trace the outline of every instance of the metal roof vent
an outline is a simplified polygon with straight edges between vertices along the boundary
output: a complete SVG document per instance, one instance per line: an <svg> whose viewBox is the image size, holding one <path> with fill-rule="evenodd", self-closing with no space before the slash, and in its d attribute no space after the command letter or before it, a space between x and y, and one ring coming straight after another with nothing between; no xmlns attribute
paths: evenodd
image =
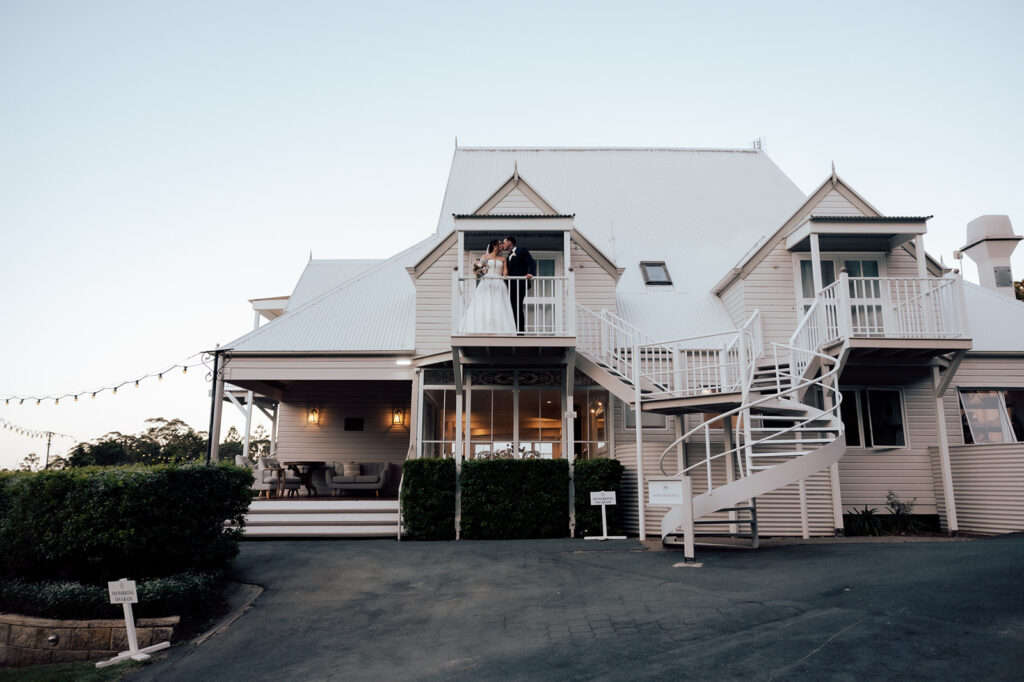
<svg viewBox="0 0 1024 682"><path fill-rule="evenodd" d="M1020 241L1024 238L1014 233L1008 215L985 215L972 220L967 226L967 245L959 249L977 263L980 285L1013 298L1014 294L1010 257Z"/></svg>

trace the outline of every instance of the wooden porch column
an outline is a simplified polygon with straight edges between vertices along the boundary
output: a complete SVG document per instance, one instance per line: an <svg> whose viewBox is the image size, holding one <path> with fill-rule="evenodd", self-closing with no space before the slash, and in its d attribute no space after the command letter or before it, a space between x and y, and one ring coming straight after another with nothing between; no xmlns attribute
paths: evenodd
<svg viewBox="0 0 1024 682"><path fill-rule="evenodd" d="M954 536L958 534L958 524L951 471L948 438L944 408L944 389L940 380L939 366L933 365L932 370L933 385L935 390L935 402L939 441L940 466L941 472L944 503L947 520L947 527L949 534ZM955 372L955 367L950 369Z"/></svg>
<svg viewBox="0 0 1024 682"><path fill-rule="evenodd" d="M633 371L635 424L636 442L637 474L638 510L639 528L639 540L646 541L645 516L645 500L643 462L642 396L640 377L641 364L640 359L640 345L633 345Z"/></svg>
<svg viewBox="0 0 1024 682"><path fill-rule="evenodd" d="M276 448L278 433L278 429L280 410L280 401L277 401L274 406L271 421L270 445L269 456L273 459L276 455Z"/></svg>
<svg viewBox="0 0 1024 682"><path fill-rule="evenodd" d="M211 422L208 437L208 444L207 463L214 462L219 462L219 443L221 427L222 408L224 397L224 381L222 375L224 369L219 367L220 353L214 350L213 388L212 393Z"/></svg>
<svg viewBox="0 0 1024 682"><path fill-rule="evenodd" d="M823 285L820 259L819 236L817 233L812 232L809 237L812 268L812 275L815 299L823 287Z"/></svg>

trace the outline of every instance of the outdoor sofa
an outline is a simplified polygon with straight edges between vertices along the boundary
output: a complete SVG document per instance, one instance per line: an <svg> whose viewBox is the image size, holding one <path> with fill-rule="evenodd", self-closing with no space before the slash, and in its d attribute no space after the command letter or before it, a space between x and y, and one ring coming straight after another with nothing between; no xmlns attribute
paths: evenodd
<svg viewBox="0 0 1024 682"><path fill-rule="evenodd" d="M332 466L326 467L324 471L326 482L334 497L341 491L364 490L374 490L378 496L387 483L389 474L389 462L352 462L337 462Z"/></svg>

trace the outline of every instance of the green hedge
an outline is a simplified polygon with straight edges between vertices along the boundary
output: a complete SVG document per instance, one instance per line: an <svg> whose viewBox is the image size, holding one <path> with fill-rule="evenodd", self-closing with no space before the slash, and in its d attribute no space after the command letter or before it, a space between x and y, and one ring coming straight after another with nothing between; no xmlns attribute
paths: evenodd
<svg viewBox="0 0 1024 682"><path fill-rule="evenodd" d="M404 465L401 498L404 526L409 538L424 540L451 540L455 538L455 507L456 473L455 459L425 459L407 460Z"/></svg>
<svg viewBox="0 0 1024 682"><path fill-rule="evenodd" d="M609 535L622 535L621 518L621 483L624 467L618 460L603 458L602 459L576 460L574 467L575 507L576 535L580 537L588 535L602 535L601 507L590 505L590 493L596 491L615 491L618 504L606 507Z"/></svg>
<svg viewBox="0 0 1024 682"><path fill-rule="evenodd" d="M461 473L461 535L468 539L501 539L565 537L568 532L568 462L564 460L484 460L463 462Z"/></svg>
<svg viewBox="0 0 1024 682"><path fill-rule="evenodd" d="M96 585L123 577L140 580L194 571L218 573L228 568L238 552L238 540L242 531L224 528L225 519L241 525L251 499L252 473L229 464L189 464L177 465L80 468L58 471L0 473L0 578L28 578L32 580L70 580Z"/></svg>
<svg viewBox="0 0 1024 682"><path fill-rule="evenodd" d="M106 586L91 585L70 581L43 581L37 582L15 579L0 582L0 610L32 616L69 619L117 618L122 616L121 605L110 605ZM139 602L133 606L133 613L138 617L160 617L178 615L186 619L209 612L220 602L219 581L215 575L207 573L185 573L177 575L137 582Z"/></svg>

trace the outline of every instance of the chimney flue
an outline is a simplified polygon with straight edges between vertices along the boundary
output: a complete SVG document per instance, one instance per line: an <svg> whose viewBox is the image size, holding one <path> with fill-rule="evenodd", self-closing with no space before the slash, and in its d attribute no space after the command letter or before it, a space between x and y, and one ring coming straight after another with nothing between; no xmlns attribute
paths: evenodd
<svg viewBox="0 0 1024 682"><path fill-rule="evenodd" d="M1014 297L1013 278L1010 262L1010 257L1020 241L1024 238L1014 233L1008 215L985 215L972 220L967 226L967 244L960 249L977 264L980 285L1012 298Z"/></svg>

